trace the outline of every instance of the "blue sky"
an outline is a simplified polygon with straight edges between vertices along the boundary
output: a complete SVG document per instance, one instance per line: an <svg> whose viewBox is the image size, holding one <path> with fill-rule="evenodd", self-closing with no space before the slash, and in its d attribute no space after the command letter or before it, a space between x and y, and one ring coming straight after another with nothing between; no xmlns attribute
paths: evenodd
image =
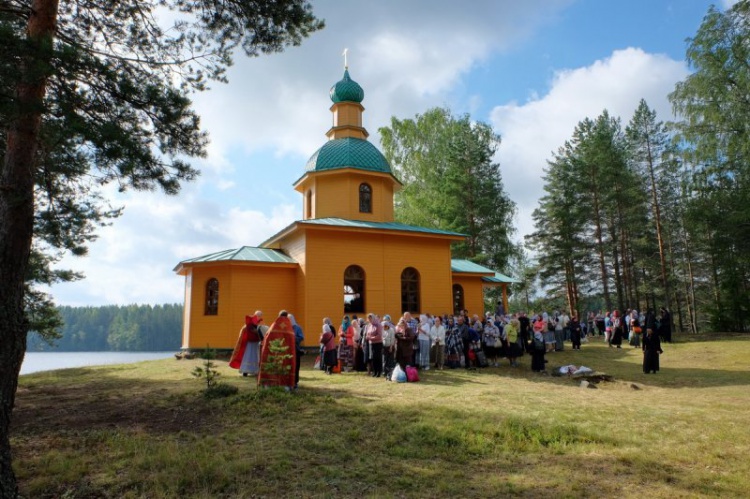
<svg viewBox="0 0 750 499"><path fill-rule="evenodd" d="M473 120L490 123L503 140L497 157L508 193L518 206L516 239L532 231L531 214L542 191L541 175L550 155L569 138L577 122L587 117L595 118L604 108L627 124L640 99L644 97L662 121L673 119L666 95L689 73L684 58L687 37L693 36L712 2L700 0L478 0L460 2L453 0L352 0L345 2L322 0L313 3L316 14L326 20L327 28L285 53L253 59L237 58L226 85L216 83L211 91L194 96L194 103L211 138L208 158L194 162L203 171L199 180L185 186L178 197L166 197L158 193L117 193L111 188L104 193L126 212L109 227L103 228L86 258L66 258L60 265L87 273L85 281L56 285L51 290L59 305L84 305L183 302L184 281L171 271L180 260L244 245L256 245L302 215L301 197L290 185L301 176L306 160L322 145L331 122L328 90L343 74L342 50L348 47L350 75L365 88L364 121L372 142L379 146L378 127L387 126L391 117L410 118L435 106L447 106L457 115L469 112ZM732 1L716 2L717 9L727 8Z"/></svg>

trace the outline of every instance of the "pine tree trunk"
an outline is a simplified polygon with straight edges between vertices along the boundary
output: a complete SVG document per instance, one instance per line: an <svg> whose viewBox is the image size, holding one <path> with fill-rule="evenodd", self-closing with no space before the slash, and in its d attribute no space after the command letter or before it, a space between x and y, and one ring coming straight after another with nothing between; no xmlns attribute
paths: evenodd
<svg viewBox="0 0 750 499"><path fill-rule="evenodd" d="M652 207L654 215L655 226L660 259L661 276L664 293L664 306L669 310L671 305L669 282L667 275L666 259L662 232L661 211L657 193L652 153L651 148L649 143L648 152L648 165L651 187Z"/></svg>
<svg viewBox="0 0 750 499"><path fill-rule="evenodd" d="M688 311L690 315L691 325L691 330L693 334L698 334L696 304L694 275L692 265L692 258L690 242L687 233L683 230L685 249L686 247L686 256L688 272L688 291L687 295L688 301Z"/></svg>
<svg viewBox="0 0 750 499"><path fill-rule="evenodd" d="M599 256L600 267L603 289L603 293L607 310L611 310L612 304L609 288L607 270L605 260L602 225L601 218L599 193L598 193L596 185L593 190L595 232L595 236L597 243L597 248Z"/></svg>
<svg viewBox="0 0 750 499"><path fill-rule="evenodd" d="M58 0L33 0L27 25L27 34L31 47L39 51L20 63L15 96L19 111L6 130L6 151L0 174L0 410L0 498L14 498L19 494L13 469L9 434L20 369L25 354L28 325L24 311L24 289L33 233L34 201L34 171L43 100L46 92L47 75L39 69L46 66L41 54L49 54L56 27Z"/></svg>
<svg viewBox="0 0 750 499"><path fill-rule="evenodd" d="M671 232L667 240L671 274L676 280L677 276L675 268L676 264L675 261L673 241ZM682 310L682 298L677 291L675 298L675 302L677 309L677 325L681 333L684 332L684 322ZM680 286L675 286L678 291ZM688 295L688 291L686 288L686 296ZM684 226L682 230L684 234ZM688 304L688 310L689 308L689 302Z"/></svg>

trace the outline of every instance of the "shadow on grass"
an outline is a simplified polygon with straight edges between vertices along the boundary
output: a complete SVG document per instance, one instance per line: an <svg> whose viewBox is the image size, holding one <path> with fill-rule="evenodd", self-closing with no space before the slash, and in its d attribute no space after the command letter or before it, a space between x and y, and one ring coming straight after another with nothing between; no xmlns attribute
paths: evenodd
<svg viewBox="0 0 750 499"><path fill-rule="evenodd" d="M17 467L35 471L21 476L22 493L36 497L82 497L81 490L92 497L136 496L245 497L250 490L254 496L343 497L421 497L464 496L569 497L618 496L625 490L634 495L646 494L655 482L664 485L672 496L703 494L726 496L736 493L703 470L685 469L661 461L658 455L623 450L619 437L585 425L542 423L532 416L511 416L501 410L473 413L458 407L439 406L417 397L385 405L362 404L368 394L351 393L341 387L312 383L291 394L279 389L245 390L236 396L211 401L201 398L197 383L170 392L161 387L172 382L135 382L79 370L78 376L88 378L85 383L62 386L36 386L20 394L13 434L20 439ZM489 371L430 373L423 383L470 383L497 374ZM54 464L59 460L75 468L75 460L83 460L85 473L71 481ZM52 446L37 460L29 449L47 442ZM102 436L102 429L118 432L118 439ZM185 440L185 432L200 434L197 438Z"/></svg>

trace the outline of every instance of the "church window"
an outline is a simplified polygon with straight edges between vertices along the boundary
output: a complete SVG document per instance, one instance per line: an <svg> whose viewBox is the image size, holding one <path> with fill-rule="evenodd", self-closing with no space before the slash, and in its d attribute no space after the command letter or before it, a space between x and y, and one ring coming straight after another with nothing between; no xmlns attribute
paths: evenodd
<svg viewBox="0 0 750 499"><path fill-rule="evenodd" d="M462 286L454 283L453 288L453 311L456 316L464 309L464 291Z"/></svg>
<svg viewBox="0 0 750 499"><path fill-rule="evenodd" d="M365 275L364 271L361 267L354 265L347 267L344 273L344 309L345 313L364 313L365 309L365 297L364 293L365 287Z"/></svg>
<svg viewBox="0 0 750 499"><path fill-rule="evenodd" d="M306 194L306 200L305 219L309 219L313 218L312 213L312 191L308 190Z"/></svg>
<svg viewBox="0 0 750 499"><path fill-rule="evenodd" d="M402 271L401 277L402 312L420 313L420 277L418 271L412 267L408 267Z"/></svg>
<svg viewBox="0 0 750 499"><path fill-rule="evenodd" d="M205 315L218 315L219 284L219 282L216 278L212 278L207 281L206 287L206 294Z"/></svg>
<svg viewBox="0 0 750 499"><path fill-rule="evenodd" d="M372 190L369 184L363 183L359 185L359 211L363 213L372 213Z"/></svg>

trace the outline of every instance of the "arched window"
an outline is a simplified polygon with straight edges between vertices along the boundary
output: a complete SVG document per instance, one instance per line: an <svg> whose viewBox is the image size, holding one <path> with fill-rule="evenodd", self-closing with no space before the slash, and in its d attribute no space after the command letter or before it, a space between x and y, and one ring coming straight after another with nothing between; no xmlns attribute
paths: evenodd
<svg viewBox="0 0 750 499"><path fill-rule="evenodd" d="M359 187L359 211L362 213L372 213L372 190L369 184L363 183Z"/></svg>
<svg viewBox="0 0 750 499"><path fill-rule="evenodd" d="M462 286L454 283L453 288L453 311L454 315L458 315L464 308L464 291Z"/></svg>
<svg viewBox="0 0 750 499"><path fill-rule="evenodd" d="M402 271L401 278L401 289L402 313L405 312L420 313L420 277L418 271L412 267L408 267Z"/></svg>
<svg viewBox="0 0 750 499"><path fill-rule="evenodd" d="M311 219L313 218L312 211L312 191L308 190L306 194L306 201L305 218L307 219Z"/></svg>
<svg viewBox="0 0 750 499"><path fill-rule="evenodd" d="M344 309L345 313L364 313L365 309L365 275L364 271L361 267L354 265L347 267L344 273Z"/></svg>
<svg viewBox="0 0 750 499"><path fill-rule="evenodd" d="M219 293L219 282L216 278L212 278L207 281L206 288L206 292L205 315L218 315Z"/></svg>

